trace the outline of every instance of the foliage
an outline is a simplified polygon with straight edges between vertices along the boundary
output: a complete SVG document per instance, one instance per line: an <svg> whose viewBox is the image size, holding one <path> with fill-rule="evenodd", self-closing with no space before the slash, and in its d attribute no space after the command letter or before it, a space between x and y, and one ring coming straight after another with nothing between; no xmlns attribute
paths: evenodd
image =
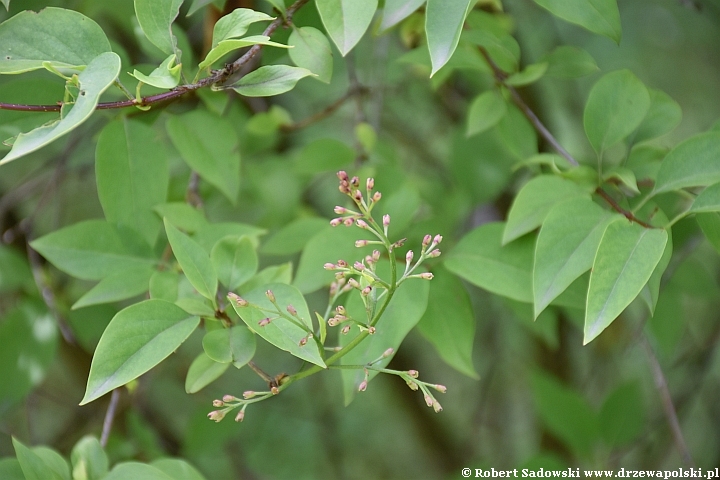
<svg viewBox="0 0 720 480"><path fill-rule="evenodd" d="M640 61L649 55L635 17L657 15L706 55L717 52L700 41L717 30L689 2L574 0L287 0L141 0L56 6L52 1L3 2L0 27L0 131L8 138L0 149L0 228L0 364L5 382L0 389L1 460L0 478L66 479L291 477L444 478L466 467L617 468L711 466L719 462L718 409L703 406L717 386L717 253L720 249L720 140L713 101L696 112L680 76L666 82ZM663 60L666 69L688 70L707 66L679 50Z"/></svg>

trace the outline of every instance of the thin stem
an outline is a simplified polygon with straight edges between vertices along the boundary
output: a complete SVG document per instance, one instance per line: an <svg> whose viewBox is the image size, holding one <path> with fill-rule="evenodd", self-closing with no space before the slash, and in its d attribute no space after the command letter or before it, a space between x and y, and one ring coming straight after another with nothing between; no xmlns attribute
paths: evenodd
<svg viewBox="0 0 720 480"><path fill-rule="evenodd" d="M293 132L305 128L330 116L350 99L357 95L361 95L367 93L367 88L357 85L359 86L353 86L340 98L322 110L302 120L288 125L284 125L279 128L284 132Z"/></svg>
<svg viewBox="0 0 720 480"><path fill-rule="evenodd" d="M645 352L652 371L654 381L660 395L664 412L675 444L686 467L693 468L695 465L684 438L668 386L666 379L658 360L646 335L644 333L639 340Z"/></svg>
<svg viewBox="0 0 720 480"><path fill-rule="evenodd" d="M632 222L634 222L646 228L655 228L646 222L637 218L632 212L627 210L623 208L606 192L601 187L597 187L595 191L598 195L602 197L613 209L620 213Z"/></svg>
<svg viewBox="0 0 720 480"><path fill-rule="evenodd" d="M102 447L105 448L107 444L116 412L119 401L120 395L120 390L116 388L112 392L110 402L104 419L102 432L100 442Z"/></svg>

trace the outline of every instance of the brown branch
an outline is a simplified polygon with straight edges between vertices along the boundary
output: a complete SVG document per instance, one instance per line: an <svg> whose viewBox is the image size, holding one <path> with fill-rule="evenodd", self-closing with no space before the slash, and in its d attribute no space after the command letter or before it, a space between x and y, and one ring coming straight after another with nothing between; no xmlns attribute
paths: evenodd
<svg viewBox="0 0 720 480"><path fill-rule="evenodd" d="M639 219L631 212L623 208L606 192L601 187L597 187L595 191L598 195L602 198L616 211L624 216L629 220L638 224L646 228L656 228L651 225L643 220Z"/></svg>
<svg viewBox="0 0 720 480"><path fill-rule="evenodd" d="M368 90L366 87L358 86L351 88L340 98L322 110L300 121L287 125L283 125L280 129L284 132L293 132L305 128L326 118L333 114L337 110L348 100L357 95L367 94Z"/></svg>
<svg viewBox="0 0 720 480"><path fill-rule="evenodd" d="M243 55L233 63L227 65L222 69L213 71L209 76L194 83L179 86L167 92L143 97L139 101L133 99L111 102L99 103L96 109L114 109L138 106L148 106L177 98L189 92L215 84L221 84L238 71L260 52L262 45L254 45ZM285 18L279 17L270 23L262 34L270 37L274 31L283 24L289 25L295 12L310 0L297 0L287 8ZM62 101L52 105L29 105L0 102L0 109L31 112L41 112L60 111L62 107Z"/></svg>
<svg viewBox="0 0 720 480"><path fill-rule="evenodd" d="M640 342L647 356L652 372L655 385L660 395L663 408L674 441L684 464L692 469L695 465L683 436L683 435L666 379L658 360L645 334L640 337Z"/></svg>
<svg viewBox="0 0 720 480"><path fill-rule="evenodd" d="M114 419L119 401L120 395L120 391L118 387L112 391L110 402L104 419L102 432L100 442L101 445L104 449L107 445L107 444Z"/></svg>

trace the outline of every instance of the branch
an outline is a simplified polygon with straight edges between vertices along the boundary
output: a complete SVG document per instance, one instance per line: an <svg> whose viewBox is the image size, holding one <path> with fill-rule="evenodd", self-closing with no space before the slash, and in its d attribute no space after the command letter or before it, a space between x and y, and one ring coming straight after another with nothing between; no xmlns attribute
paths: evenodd
<svg viewBox="0 0 720 480"><path fill-rule="evenodd" d="M343 105L346 101L355 96L364 94L368 92L368 88L359 85L349 89L341 98L340 98L322 110L304 119L292 124L280 126L283 132L293 132L305 128L330 116Z"/></svg>
<svg viewBox="0 0 720 480"><path fill-rule="evenodd" d="M646 222L637 218L633 213L623 208L606 192L601 187L597 187L595 191L598 195L604 199L614 210L626 217L630 221L649 229L656 228Z"/></svg>
<svg viewBox="0 0 720 480"><path fill-rule="evenodd" d="M117 408L119 402L120 394L120 390L116 388L112 392L110 402L104 419L102 432L100 442L102 447L105 448L107 444Z"/></svg>
<svg viewBox="0 0 720 480"><path fill-rule="evenodd" d="M661 399L664 412L674 441L682 459L686 467L693 468L695 465L683 436L667 382L657 358L645 334L640 337L640 342L647 356L652 372L655 385L659 392Z"/></svg>
<svg viewBox="0 0 720 480"><path fill-rule="evenodd" d="M262 45L254 45L243 55L233 63L227 65L222 69L213 71L209 76L194 83L179 86L167 92L143 97L139 101L135 99L111 102L99 103L96 109L114 109L138 106L148 106L177 98L189 92L215 84L220 84L227 80L230 76L237 72L260 52ZM29 105L0 102L0 109L31 112L43 112L60 111L63 105L62 101L51 105ZM310 0L297 0L287 9L285 18L279 17L270 23L262 34L269 37L277 28L283 24L289 25L295 12Z"/></svg>

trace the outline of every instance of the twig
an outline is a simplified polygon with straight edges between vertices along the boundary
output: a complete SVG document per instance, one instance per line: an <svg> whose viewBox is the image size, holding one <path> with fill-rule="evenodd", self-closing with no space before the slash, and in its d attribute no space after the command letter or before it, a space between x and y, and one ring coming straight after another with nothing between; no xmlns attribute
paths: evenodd
<svg viewBox="0 0 720 480"><path fill-rule="evenodd" d="M245 65L261 51L263 45L254 45L247 52L234 62L222 69L213 71L210 75L194 83L179 86L172 90L158 94L142 97L139 101L135 99L111 102L99 103L96 109L113 109L137 106L148 106L177 98L189 92L215 84L221 84ZM287 8L285 18L279 17L270 23L262 34L269 37L279 27L283 24L290 24L296 11L310 0L297 0ZM31 112L41 112L60 111L62 107L62 102L50 105L30 105L0 102L0 109Z"/></svg>
<svg viewBox="0 0 720 480"><path fill-rule="evenodd" d="M196 171L192 171L191 173L186 192L186 202L190 205L196 208L199 208L203 206L203 202L202 198L199 193L199 188L200 176Z"/></svg>
<svg viewBox="0 0 720 480"><path fill-rule="evenodd" d="M683 462L686 467L693 468L695 465L683 436L672 399L669 390L666 379L658 360L645 334L640 337L640 342L647 356L652 372L655 385L660 395L663 408L672 436Z"/></svg>
<svg viewBox="0 0 720 480"><path fill-rule="evenodd" d="M304 119L292 124L281 126L281 130L285 132L293 132L305 128L330 116L343 105L346 101L355 96L367 93L368 89L359 85L354 88L350 88L343 96L322 110Z"/></svg>
<svg viewBox="0 0 720 480"><path fill-rule="evenodd" d="M631 212L623 208L606 192L601 187L597 187L595 191L598 195L604 199L612 208L632 222L634 222L646 228L656 228L644 221L639 219Z"/></svg>
<svg viewBox="0 0 720 480"><path fill-rule="evenodd" d="M119 401L120 395L120 390L121 389L117 388L112 391L110 402L104 419L102 432L100 442L102 447L105 448L107 444L114 419Z"/></svg>

